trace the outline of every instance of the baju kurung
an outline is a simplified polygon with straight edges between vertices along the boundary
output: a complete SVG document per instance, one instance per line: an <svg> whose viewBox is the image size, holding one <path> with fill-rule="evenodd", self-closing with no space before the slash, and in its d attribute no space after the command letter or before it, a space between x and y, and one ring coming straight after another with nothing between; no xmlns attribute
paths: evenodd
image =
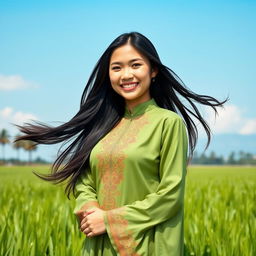
<svg viewBox="0 0 256 256"><path fill-rule="evenodd" d="M137 105L131 113L126 108L124 116L118 124L96 144L91 152L89 162L90 167L79 179L75 189L76 205L74 212L97 206L105 210L104 220L107 232L101 235L85 239L83 255L98 256L111 256L115 255L126 256L179 256L183 255L184 239L184 197L187 160L187 149L188 145L185 125L181 117L172 111L161 108L156 104L155 99Z"/></svg>

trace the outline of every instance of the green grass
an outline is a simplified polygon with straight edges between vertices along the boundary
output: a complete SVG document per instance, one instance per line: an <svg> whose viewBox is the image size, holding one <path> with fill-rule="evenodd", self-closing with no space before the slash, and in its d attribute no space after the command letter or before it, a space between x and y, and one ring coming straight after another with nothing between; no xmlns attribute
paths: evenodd
<svg viewBox="0 0 256 256"><path fill-rule="evenodd" d="M193 167L188 174L187 185L185 211L185 241L190 253L195 253L191 255L247 255L256 255L256 209L255 205L256 201L256 168L248 167Z"/></svg>
<svg viewBox="0 0 256 256"><path fill-rule="evenodd" d="M185 233L186 255L202 255L227 256L256 255L256 167L212 167L198 166L189 168L187 178L185 209ZM9 256L37 256L46 255L63 256L78 255L82 246L84 235L79 232L75 217L73 214L74 200L69 201L64 194L64 187L56 186L40 180L32 174L32 170L40 172L47 172L50 168L46 166L5 167L1 166L0 172L0 255Z"/></svg>

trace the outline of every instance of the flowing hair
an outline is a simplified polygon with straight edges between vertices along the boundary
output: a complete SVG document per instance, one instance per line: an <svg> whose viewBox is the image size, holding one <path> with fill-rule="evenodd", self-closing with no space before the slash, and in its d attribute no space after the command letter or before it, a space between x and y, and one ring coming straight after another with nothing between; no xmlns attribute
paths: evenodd
<svg viewBox="0 0 256 256"><path fill-rule="evenodd" d="M16 125L23 134L23 135L16 137L14 141L25 140L33 141L38 144L54 144L62 142L66 143L70 142L66 149L58 155L51 168L51 173L46 175L34 173L42 179L56 183L67 182L65 191L68 197L74 190L77 180L81 173L88 169L89 165L89 159L91 151L98 141L104 137L109 131L115 127L124 115L125 107L125 100L112 89L109 77L109 64L111 55L115 49L128 43L134 47L145 56L149 59L152 67L157 68L158 73L150 87L150 96L155 99L158 106L178 113L183 119L187 128L189 141L190 157L192 157L198 138L198 133L197 126L193 120L198 120L203 127L207 135L208 139L206 149L211 141L211 131L209 126L200 113L196 105L198 103L204 105L209 106L217 113L216 106L223 106L227 99L221 102L210 96L197 94L189 90L178 76L169 68L162 64L155 48L148 38L137 32L123 33L113 41L105 51L96 64L89 78L82 95L79 110L73 118L67 122L56 127L52 127L37 121L33 124L26 123L22 126Z"/></svg>

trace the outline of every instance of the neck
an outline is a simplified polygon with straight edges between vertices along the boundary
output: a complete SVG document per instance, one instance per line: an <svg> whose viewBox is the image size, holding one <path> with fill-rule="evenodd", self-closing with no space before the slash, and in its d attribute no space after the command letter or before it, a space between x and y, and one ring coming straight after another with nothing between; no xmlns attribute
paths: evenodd
<svg viewBox="0 0 256 256"><path fill-rule="evenodd" d="M126 103L126 106L130 113L131 112L132 112L135 107L140 104L148 101L152 99L153 98L149 98L139 101L134 102L136 101L128 101L127 99Z"/></svg>

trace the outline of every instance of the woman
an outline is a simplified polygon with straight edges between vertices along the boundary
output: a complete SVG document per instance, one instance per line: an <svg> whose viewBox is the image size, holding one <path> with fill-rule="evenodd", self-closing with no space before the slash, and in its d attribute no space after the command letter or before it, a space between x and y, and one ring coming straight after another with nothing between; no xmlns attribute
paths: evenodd
<svg viewBox="0 0 256 256"><path fill-rule="evenodd" d="M197 140L197 128L190 115L202 124L208 136L208 145L210 141L210 129L196 107L195 102L212 107L216 112L216 106L222 106L225 101L221 102L212 97L193 93L184 86L182 82L174 72L162 64L154 47L148 39L138 32L124 33L114 40L104 53L96 65L89 79L82 96L80 110L70 121L58 127L50 127L43 124L19 126L20 130L27 135L19 137L15 140L27 139L42 144L54 144L73 138L74 140L62 154L57 158L53 165L52 174L40 177L50 181L61 182L68 179L66 190L69 196L72 190L76 199L75 213L78 217L81 231L87 236L84 246L84 255L171 255L175 256L183 255L183 222L185 178L186 174L188 139L191 157ZM190 105L190 109L183 103L184 99Z"/></svg>

